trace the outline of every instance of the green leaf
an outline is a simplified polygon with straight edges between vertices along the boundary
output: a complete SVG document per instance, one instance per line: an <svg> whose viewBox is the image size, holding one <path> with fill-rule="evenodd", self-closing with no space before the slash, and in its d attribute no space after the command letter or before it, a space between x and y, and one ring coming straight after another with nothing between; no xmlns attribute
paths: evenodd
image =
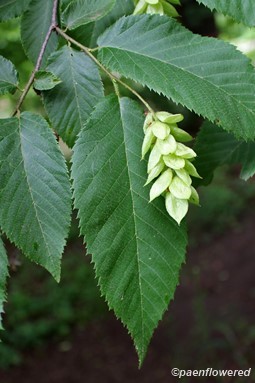
<svg viewBox="0 0 255 383"><path fill-rule="evenodd" d="M53 89L44 93L44 103L48 114L54 128L66 143L72 148L77 135L87 120L93 109L99 100L103 95L103 87L97 67L92 60L83 53L75 50L65 45L63 48L53 54L49 60L49 65L47 69L60 79L63 82Z"/></svg>
<svg viewBox="0 0 255 383"><path fill-rule="evenodd" d="M66 8L73 0L60 0L61 8L62 9Z"/></svg>
<svg viewBox="0 0 255 383"><path fill-rule="evenodd" d="M255 26L255 13L254 0L231 0L233 1L227 0L196 0L206 6L212 10L215 10L227 16L231 17L237 21L245 24L249 26Z"/></svg>
<svg viewBox="0 0 255 383"><path fill-rule="evenodd" d="M132 13L134 9L134 5L133 0L116 0L115 4L112 10L105 16L101 19L97 20L96 22L90 23L86 25L81 26L70 33L72 37L78 41L86 46L91 47L96 47L97 38L111 25L115 22L121 17L125 15L128 15Z"/></svg>
<svg viewBox="0 0 255 383"><path fill-rule="evenodd" d="M2 330L3 329L2 324L2 315L4 311L3 306L4 303L6 299L6 280L9 274L8 273L8 260L5 248L1 238L0 239L0 330Z"/></svg>
<svg viewBox="0 0 255 383"><path fill-rule="evenodd" d="M236 136L244 138L254 138L255 100L254 94L255 78L255 73L250 61L230 44L211 38L203 37L193 34L174 20L164 16L152 15L143 15L139 16L129 16L118 21L99 38L98 43L101 48L99 58L108 68L151 88L196 112L206 117L211 121L215 121L226 130L234 132Z"/></svg>
<svg viewBox="0 0 255 383"><path fill-rule="evenodd" d="M28 10L24 14L21 21L21 38L22 42L25 52L30 60L35 64L37 60L42 46L49 28L51 24L52 18L53 4L54 0L32 0ZM53 32L50 38L45 51L41 67L45 67L45 65L50 54L56 49L58 44L58 40L57 36L55 32Z"/></svg>
<svg viewBox="0 0 255 383"><path fill-rule="evenodd" d="M2 95L8 93L13 93L16 91L18 83L18 78L17 73L14 66L10 61L5 58L1 56L0 57L0 95Z"/></svg>
<svg viewBox="0 0 255 383"><path fill-rule="evenodd" d="M12 242L23 251L27 257L46 268L58 281L60 277L60 266L61 258L69 228L71 208L70 186L64 159L60 151L53 133L43 118L31 113L23 113L20 118L12 118L0 120L0 226Z"/></svg>
<svg viewBox="0 0 255 383"><path fill-rule="evenodd" d="M75 203L80 221L80 229L85 238L88 251L92 256L101 290L109 305L128 329L134 341L141 363L144 358L152 333L174 295L179 276L181 265L184 261L186 238L184 226L180 227L170 218L165 209L163 197L149 203L149 187L144 187L147 175L145 161L139 160L143 138L143 127L144 117L137 103L127 98L119 100L114 96L109 96L99 103L84 130L80 134L74 149L72 172Z"/></svg>
<svg viewBox="0 0 255 383"><path fill-rule="evenodd" d="M34 87L35 89L40 91L44 90L48 90L52 89L57 85L61 83L62 81L52 73L51 72L43 71L38 71L35 76Z"/></svg>
<svg viewBox="0 0 255 383"><path fill-rule="evenodd" d="M67 7L62 14L62 21L68 29L74 29L82 25L90 23L99 19L106 15L111 10L115 3L115 0L73 0Z"/></svg>
<svg viewBox="0 0 255 383"><path fill-rule="evenodd" d="M204 179L198 183L208 183L207 180L211 179L214 171L217 167L226 164L235 164L240 163L242 166L241 178L247 180L255 174L255 142L246 142L237 140L233 135L224 131L220 128L208 122L205 122L202 127L197 137L194 149L197 154L197 158L194 163L199 173Z"/></svg>
<svg viewBox="0 0 255 383"><path fill-rule="evenodd" d="M21 15L28 7L31 0L0 0L0 21L4 21Z"/></svg>

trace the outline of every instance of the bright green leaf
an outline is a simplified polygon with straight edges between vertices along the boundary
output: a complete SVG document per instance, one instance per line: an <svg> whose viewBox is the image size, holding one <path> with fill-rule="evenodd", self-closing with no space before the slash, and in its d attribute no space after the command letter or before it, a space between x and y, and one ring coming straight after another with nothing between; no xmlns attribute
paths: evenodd
<svg viewBox="0 0 255 383"><path fill-rule="evenodd" d="M143 186L146 181L146 162L139 159L143 138L143 128L144 116L137 103L126 98L119 100L114 96L109 96L99 103L84 130L80 134L74 149L72 173L75 203L80 221L81 232L85 237L87 248L92 257L101 290L109 305L128 329L134 341L141 363L145 355L152 334L174 294L178 282L181 265L184 261L186 242L186 235L184 227L179 228L166 212L163 198L158 198L149 204L149 187Z"/></svg>
<svg viewBox="0 0 255 383"><path fill-rule="evenodd" d="M31 0L0 0L0 21L3 21L14 18L21 15L28 7Z"/></svg>
<svg viewBox="0 0 255 383"><path fill-rule="evenodd" d="M65 46L50 57L49 64L47 69L63 82L56 87L44 93L44 103L48 114L54 128L66 143L72 148L77 135L84 125L96 104L103 95L103 87L97 66L84 53L76 51L68 46Z"/></svg>
<svg viewBox="0 0 255 383"><path fill-rule="evenodd" d="M57 85L61 83L62 81L52 73L51 72L43 71L38 71L35 76L34 87L35 89L40 91L44 90L48 90L52 89Z"/></svg>
<svg viewBox="0 0 255 383"><path fill-rule="evenodd" d="M6 299L6 280L8 276L8 260L4 245L1 238L0 239L0 330L2 330L3 329L2 324L2 315L4 311L3 306L4 303Z"/></svg>
<svg viewBox="0 0 255 383"><path fill-rule="evenodd" d="M207 180L211 178L215 169L224 164L229 164L238 163L242 164L241 178L246 180L255 174L255 142L246 142L237 140L233 135L226 132L220 128L208 122L205 122L202 127L200 132L197 137L195 146L194 148L197 154L197 158L194 164L195 164L199 174L205 179L198 183L207 183Z"/></svg>
<svg viewBox="0 0 255 383"><path fill-rule="evenodd" d="M24 49L27 55L32 62L36 63L42 46L49 28L51 24L52 18L53 4L54 0L32 0L28 10L24 14L21 21L21 38ZM58 40L57 36L55 32L53 32L50 38L43 56L43 59L41 67L45 67L46 62L49 55L56 49L58 44Z"/></svg>
<svg viewBox="0 0 255 383"><path fill-rule="evenodd" d="M118 21L99 38L98 43L101 48L99 58L110 70L115 71L173 99L176 103L180 103L220 125L226 130L234 132L236 136L244 138L254 138L255 102L254 90L255 86L255 73L250 61L233 46L222 41L193 34L174 20L164 16L154 16L142 15L140 16L128 16Z"/></svg>
<svg viewBox="0 0 255 383"><path fill-rule="evenodd" d="M58 281L60 277L60 262L69 228L71 205L70 187L64 159L60 151L53 133L43 118L31 113L23 113L20 118L12 118L0 120L0 226L12 242L23 251L27 257L46 268Z"/></svg>
<svg viewBox="0 0 255 383"><path fill-rule="evenodd" d="M249 26L255 26L255 7L254 0L197 0L198 2L203 4L208 7L212 10L217 10L218 12L231 17L237 21L245 24Z"/></svg>
<svg viewBox="0 0 255 383"><path fill-rule="evenodd" d="M0 57L0 95L2 95L8 93L13 93L16 91L18 83L18 78L17 73L14 66L10 61L5 58L1 56Z"/></svg>
<svg viewBox="0 0 255 383"><path fill-rule="evenodd" d="M115 3L115 0L73 0L67 7L62 14L62 21L68 29L74 29L82 25L90 23L99 19L106 15L111 10Z"/></svg>

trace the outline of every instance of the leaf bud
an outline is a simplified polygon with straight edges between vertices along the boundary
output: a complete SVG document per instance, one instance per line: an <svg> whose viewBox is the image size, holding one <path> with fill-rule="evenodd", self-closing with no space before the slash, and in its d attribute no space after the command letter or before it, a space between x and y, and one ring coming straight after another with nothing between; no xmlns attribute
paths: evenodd
<svg viewBox="0 0 255 383"><path fill-rule="evenodd" d="M170 128L167 124L157 121L156 121L152 123L151 126L153 133L156 137L162 140L164 140L170 133Z"/></svg>
<svg viewBox="0 0 255 383"><path fill-rule="evenodd" d="M182 114L173 114L163 111L159 111L161 112L157 112L156 115L159 120L164 123L171 124L175 124L182 121L184 118Z"/></svg>
<svg viewBox="0 0 255 383"><path fill-rule="evenodd" d="M179 157L174 154L171 154L163 156L163 159L167 167L174 169L180 169L184 167L185 165L185 161L184 159Z"/></svg>
<svg viewBox="0 0 255 383"><path fill-rule="evenodd" d="M141 14L145 12L147 8L147 4L145 0L139 0L134 10L133 14L136 15Z"/></svg>
<svg viewBox="0 0 255 383"><path fill-rule="evenodd" d="M181 169L176 169L175 171L177 175L183 182L189 186L191 185L192 181L190 176L185 168Z"/></svg>
<svg viewBox="0 0 255 383"><path fill-rule="evenodd" d="M195 205L200 206L199 203L199 197L198 193L195 188L191 186L191 195L189 199L189 202Z"/></svg>
<svg viewBox="0 0 255 383"><path fill-rule="evenodd" d="M178 0L134 0L135 8L133 14L137 15L138 14L146 13L151 14L158 14L162 15L165 14L171 17L178 17L179 15L175 8L172 4L180 4Z"/></svg>
<svg viewBox="0 0 255 383"><path fill-rule="evenodd" d="M161 154L159 150L156 145L152 148L152 149L150 154L147 167L147 171L148 173L157 165L161 158Z"/></svg>
<svg viewBox="0 0 255 383"><path fill-rule="evenodd" d="M151 125L154 120L153 117L152 113L148 113L146 116L144 123L143 128L144 133L146 133L147 128Z"/></svg>
<svg viewBox="0 0 255 383"><path fill-rule="evenodd" d="M165 163L161 160L160 160L157 165L155 165L153 169L149 172L147 180L144 186L145 186L151 182L154 179L159 176L159 175L165 167Z"/></svg>
<svg viewBox="0 0 255 383"><path fill-rule="evenodd" d="M192 149L181 143L179 143L178 142L176 151L175 153L176 155L181 157L185 159L189 159L193 158L197 156L195 152Z"/></svg>
<svg viewBox="0 0 255 383"><path fill-rule="evenodd" d="M165 203L166 209L169 215L180 225L181 222L187 213L188 209L188 202L187 200L179 199L174 196L170 193L166 193Z"/></svg>
<svg viewBox="0 0 255 383"><path fill-rule="evenodd" d="M155 141L155 137L152 131L152 128L149 126L146 131L145 136L143 141L142 150L142 160L146 154L149 150L153 142Z"/></svg>
<svg viewBox="0 0 255 383"><path fill-rule="evenodd" d="M159 3L161 1L159 0L144 0L149 4L154 5Z"/></svg>
<svg viewBox="0 0 255 383"><path fill-rule="evenodd" d="M189 133L188 133L182 129L181 129L176 126L171 126L171 132L173 136L174 136L177 141L182 142L188 142L194 139L193 138Z"/></svg>
<svg viewBox="0 0 255 383"><path fill-rule="evenodd" d="M159 178L155 181L151 188L150 193L150 202L156 198L160 195L168 188L171 183L173 175L172 171L171 169L167 169L167 170L163 172Z"/></svg>
<svg viewBox="0 0 255 383"><path fill-rule="evenodd" d="M162 2L163 9L165 14L169 16L170 17L178 17L179 15L177 11L173 5L172 5L168 2L164 0L161 0Z"/></svg>
<svg viewBox="0 0 255 383"><path fill-rule="evenodd" d="M162 155L167 155L171 153L174 153L177 147L177 144L175 139L172 135L168 135L168 137L167 138L163 140L157 139L156 144L158 147Z"/></svg>
<svg viewBox="0 0 255 383"><path fill-rule="evenodd" d="M190 198L191 194L191 187L185 183L184 183L182 179L181 179L177 176L175 176L172 181L169 187L169 191L177 198L180 199L184 199L188 200Z"/></svg>
<svg viewBox="0 0 255 383"><path fill-rule="evenodd" d="M164 9L161 3L157 3L159 4L152 5L148 5L146 13L151 14L155 14L164 15Z"/></svg>
<svg viewBox="0 0 255 383"><path fill-rule="evenodd" d="M194 177L202 179L200 178L202 178L198 173L194 165L188 160L186 160L185 163L185 168L189 174L190 175Z"/></svg>

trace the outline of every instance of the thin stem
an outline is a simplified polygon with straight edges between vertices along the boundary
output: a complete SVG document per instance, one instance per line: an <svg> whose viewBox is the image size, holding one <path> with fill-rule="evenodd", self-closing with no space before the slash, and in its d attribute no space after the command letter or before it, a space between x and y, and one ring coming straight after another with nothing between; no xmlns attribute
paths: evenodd
<svg viewBox="0 0 255 383"><path fill-rule="evenodd" d="M111 79L112 81L113 86L116 94L118 97L119 98L120 98L120 94L118 84L114 79Z"/></svg>
<svg viewBox="0 0 255 383"><path fill-rule="evenodd" d="M54 0L52 13L52 17L51 24L48 30L44 40L40 51L38 57L35 67L32 73L18 102L14 111L13 116L15 116L18 112L26 97L34 81L36 73L37 73L40 68L43 58L47 45L52 33L56 28L57 22L57 18L58 0Z"/></svg>
<svg viewBox="0 0 255 383"><path fill-rule="evenodd" d="M137 97L146 107L153 115L157 120L155 113L148 103L144 100L142 96L131 87L127 84L115 76L102 65L100 61L98 61L96 57L92 54L90 48L88 48L81 44L77 41L71 37L66 34L63 30L56 26L56 30L59 35L60 35L66 40L79 48L89 56L111 79L114 82L112 83L116 82L120 84L127 89Z"/></svg>
<svg viewBox="0 0 255 383"><path fill-rule="evenodd" d="M94 47L96 48L86 48L91 52L95 52L99 50L99 47Z"/></svg>

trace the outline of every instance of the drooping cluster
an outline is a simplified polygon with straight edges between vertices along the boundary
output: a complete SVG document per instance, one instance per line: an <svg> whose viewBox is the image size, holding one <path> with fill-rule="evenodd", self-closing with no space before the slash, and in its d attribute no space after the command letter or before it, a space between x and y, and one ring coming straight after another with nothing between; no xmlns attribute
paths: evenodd
<svg viewBox="0 0 255 383"><path fill-rule="evenodd" d="M179 15L177 11L173 5L172 4L176 5L180 5L180 1L178 0L134 0L135 6L134 14L141 14L145 13L152 14L158 14L162 15L165 14L171 17L178 17Z"/></svg>
<svg viewBox="0 0 255 383"><path fill-rule="evenodd" d="M183 120L182 114L173 114L161 111L154 114L150 113L147 115L144 124L144 131L145 135L142 147L142 158L150 151L147 170L148 174L146 185L154 181L150 190L150 202L162 194L165 198L166 209L170 216L179 224L187 213L189 202L194 204L199 205L199 197L197 192L193 186L191 177L201 178L192 162L196 155L193 149L183 144L183 142L187 142L192 140L192 136L177 126L177 123Z"/></svg>

